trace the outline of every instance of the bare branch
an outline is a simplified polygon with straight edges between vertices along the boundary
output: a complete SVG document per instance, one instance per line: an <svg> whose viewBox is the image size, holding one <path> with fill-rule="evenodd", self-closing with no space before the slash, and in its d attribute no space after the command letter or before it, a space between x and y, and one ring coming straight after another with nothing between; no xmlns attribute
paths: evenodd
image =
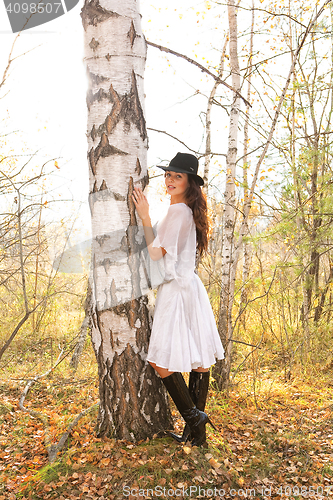
<svg viewBox="0 0 333 500"><path fill-rule="evenodd" d="M187 146L184 142L180 140L176 137L172 135L165 131L152 128L147 127L147 130L156 131L154 132L162 133L168 136L177 141L183 145L190 151L195 152L193 153L198 154L198 152L194 150Z"/></svg>
<svg viewBox="0 0 333 500"><path fill-rule="evenodd" d="M152 128L147 127L147 130L156 131L154 132L162 133L172 138L177 141L183 145L190 151L194 152L200 158L204 156L205 156L205 154L201 154L197 151L192 149L189 147L182 141L181 140L165 131L160 130ZM213 156L226 156L226 154L220 153L210 153L212 157Z"/></svg>
<svg viewBox="0 0 333 500"><path fill-rule="evenodd" d="M32 386L39 380L44 377L45 377L52 371L67 357L68 353L63 357L64 347L60 353L57 360L53 366L43 374L35 377L27 383L24 390L21 395L19 402L19 408L23 411L28 413L32 416L42 421L45 426L45 444L50 463L54 462L58 454L64 446L71 432L81 418L91 411L99 406L99 402L95 403L91 406L80 413L67 428L65 433L61 437L58 444L51 443L51 438L48 427L49 417L42 413L29 409L24 406L24 402L27 395Z"/></svg>
<svg viewBox="0 0 333 500"><path fill-rule="evenodd" d="M228 339L228 342L240 343L248 346L261 349L258 345L251 344L243 341L232 339Z"/></svg>
<svg viewBox="0 0 333 500"><path fill-rule="evenodd" d="M19 408L23 411L28 413L32 416L42 421L45 426L45 444L47 451L51 446L51 440L48 428L48 416L34 410L31 410L25 407L24 404L25 399L30 389L39 379L44 377L48 375L52 371L56 368L61 361L61 357L64 351L64 347L60 353L56 362L54 366L53 366L42 375L38 375L33 379L28 381L22 394L19 401Z"/></svg>
<svg viewBox="0 0 333 500"><path fill-rule="evenodd" d="M10 51L8 58L7 65L4 71L3 75L2 80L0 83L0 90L2 86L3 87L6 82L8 75L9 70L12 63L16 59L25 55L33 50L38 47L36 47L31 49L17 56L12 58L13 51L16 43L18 39L22 32L23 31L19 32L15 38Z"/></svg>
<svg viewBox="0 0 333 500"><path fill-rule="evenodd" d="M48 449L49 460L51 463L55 461L57 455L62 449L65 445L70 434L73 429L77 424L82 417L89 413L94 409L98 407L100 403L98 401L88 408L82 411L73 421L67 428L67 430L62 435L57 445L51 444Z"/></svg>
<svg viewBox="0 0 333 500"><path fill-rule="evenodd" d="M219 83L225 86L234 93L245 102L246 105L252 107L250 103L235 89L224 81L219 78L219 76L213 74L213 73L196 61L184 55L165 47L146 40L147 44L160 50L171 54L184 59L192 64L196 66L203 72L209 75L213 78Z"/></svg>

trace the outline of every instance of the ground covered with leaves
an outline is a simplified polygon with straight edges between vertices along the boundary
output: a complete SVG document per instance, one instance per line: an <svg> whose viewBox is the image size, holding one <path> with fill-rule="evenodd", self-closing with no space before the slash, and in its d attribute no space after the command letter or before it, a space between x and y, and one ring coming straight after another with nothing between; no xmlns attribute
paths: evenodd
<svg viewBox="0 0 333 500"><path fill-rule="evenodd" d="M270 389L255 395L245 394L239 386L227 395L210 391L207 409L219 432L207 428L209 447L205 449L178 444L166 436L136 443L97 438L95 433L96 409L81 419L71 433L57 460L49 465L45 444L45 425L38 419L18 409L18 402L24 383L14 380L2 381L0 412L1 425L0 446L0 500L27 499L91 500L155 498L333 498L333 385L324 380L314 382L295 379L286 383L268 380L265 385ZM57 443L61 436L75 416L98 400L98 391L95 378L62 379L54 374L49 379L41 381L32 388L24 405L48 415L48 432ZM183 425L174 408L175 429L181 432Z"/></svg>

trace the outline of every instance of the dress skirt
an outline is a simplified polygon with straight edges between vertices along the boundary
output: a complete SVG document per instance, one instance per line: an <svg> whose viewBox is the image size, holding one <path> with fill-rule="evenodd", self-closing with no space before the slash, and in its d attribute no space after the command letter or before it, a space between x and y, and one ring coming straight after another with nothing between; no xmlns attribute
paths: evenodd
<svg viewBox="0 0 333 500"><path fill-rule="evenodd" d="M147 361L153 362L158 366L174 372L188 372L199 367L208 368L215 363L217 359L224 359L224 350L218 333L214 316L205 287L197 274L193 272L193 277L189 279L187 287L180 286L175 279L160 285L157 292L152 330L147 357Z"/></svg>

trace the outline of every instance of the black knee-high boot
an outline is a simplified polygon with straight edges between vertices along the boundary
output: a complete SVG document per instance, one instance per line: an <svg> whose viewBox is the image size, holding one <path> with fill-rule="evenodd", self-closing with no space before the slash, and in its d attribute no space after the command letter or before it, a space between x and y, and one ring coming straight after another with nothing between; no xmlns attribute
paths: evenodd
<svg viewBox="0 0 333 500"><path fill-rule="evenodd" d="M182 416L189 427L191 436L191 445L200 446L205 443L206 434L205 431L205 426L208 422L215 429L207 414L200 410L194 405L184 379L180 372L175 372L170 375L162 379L163 382L170 395Z"/></svg>
<svg viewBox="0 0 333 500"><path fill-rule="evenodd" d="M203 372L191 371L189 377L189 390L190 396L192 400L195 405L200 411L204 411L206 403L209 384L210 375L209 371L207 372ZM182 436L180 436L172 432L169 432L169 435L178 442L186 442L190 437L190 429L187 423L184 428ZM206 435L204 440L206 442Z"/></svg>

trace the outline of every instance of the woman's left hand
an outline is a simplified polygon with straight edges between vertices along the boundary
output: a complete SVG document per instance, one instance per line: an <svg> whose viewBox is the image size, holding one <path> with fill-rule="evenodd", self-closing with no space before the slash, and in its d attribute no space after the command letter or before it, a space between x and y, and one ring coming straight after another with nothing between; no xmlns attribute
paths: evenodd
<svg viewBox="0 0 333 500"><path fill-rule="evenodd" d="M140 187L134 187L132 197L134 203L139 216L142 220L147 218L148 216L149 218L149 204L146 197L143 193Z"/></svg>

